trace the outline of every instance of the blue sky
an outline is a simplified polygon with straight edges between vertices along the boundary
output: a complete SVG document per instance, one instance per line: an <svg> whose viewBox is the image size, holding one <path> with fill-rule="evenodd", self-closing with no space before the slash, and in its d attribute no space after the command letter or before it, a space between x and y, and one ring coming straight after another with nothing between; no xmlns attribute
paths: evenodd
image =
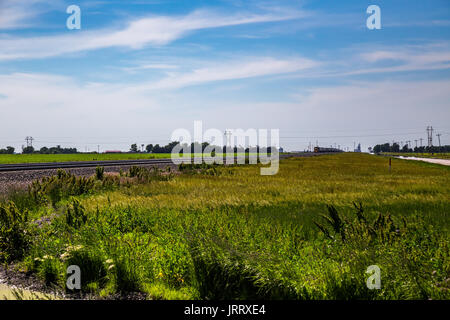
<svg viewBox="0 0 450 320"><path fill-rule="evenodd" d="M303 150L310 142L328 146L336 144L352 148L354 143L361 142L363 149L378 143L426 138L425 126L431 125L442 134L440 142L450 144L450 2L446 0L412 1L334 1L145 1L0 0L0 148L10 144L19 149L27 135L34 136L36 147L60 144L86 150L128 149L131 143L167 143L174 129L183 128L193 131L193 120L202 120L204 128L232 129L268 128L280 129L281 145L290 150ZM373 3L381 8L381 30L370 30L366 28L367 7ZM74 3L81 8L81 30L68 30L66 8Z"/></svg>

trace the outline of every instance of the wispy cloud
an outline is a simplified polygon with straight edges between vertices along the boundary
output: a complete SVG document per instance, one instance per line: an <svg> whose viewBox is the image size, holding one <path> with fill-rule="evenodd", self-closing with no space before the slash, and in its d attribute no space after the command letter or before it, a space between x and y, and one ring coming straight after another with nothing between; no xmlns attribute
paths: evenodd
<svg viewBox="0 0 450 320"><path fill-rule="evenodd" d="M15 29L20 29L34 26L33 19L44 12L53 8L61 2L60 0L0 0L0 30Z"/></svg>
<svg viewBox="0 0 450 320"><path fill-rule="evenodd" d="M298 18L302 16L301 12L294 11L288 14L269 13L261 14L240 14L228 15L206 10L198 10L184 16L153 16L132 21L125 28L113 31L103 30L72 32L70 34L41 37L17 38L8 38L0 39L0 60L43 58L66 54L112 47L124 47L132 49L140 49L147 45L162 46L174 41L196 30L233 26L248 24L280 21Z"/></svg>
<svg viewBox="0 0 450 320"><path fill-rule="evenodd" d="M443 41L441 42L425 43L421 45L399 46L388 46L390 47L379 46L375 49L372 47L358 49L365 46L353 46L337 51L332 52L332 60L324 55L317 68L312 68L305 72L286 75L281 77L288 78L313 78L346 77L375 74L387 74L407 72L431 71L446 70L450 69L450 43Z"/></svg>
<svg viewBox="0 0 450 320"><path fill-rule="evenodd" d="M171 70L176 69L179 67L176 65L172 64L152 63L144 63L146 64L141 64L136 66L119 68L122 70L126 72L133 73L135 73L139 71L156 69L157 70Z"/></svg>
<svg viewBox="0 0 450 320"><path fill-rule="evenodd" d="M228 80L233 80L258 77L281 74L292 73L315 67L319 64L313 60L302 58L278 59L270 57L258 58L248 58L238 62L234 61L224 61L215 64L208 67L196 69L189 72L181 73L173 73L149 87L158 89L165 88L176 88L202 84L210 82Z"/></svg>

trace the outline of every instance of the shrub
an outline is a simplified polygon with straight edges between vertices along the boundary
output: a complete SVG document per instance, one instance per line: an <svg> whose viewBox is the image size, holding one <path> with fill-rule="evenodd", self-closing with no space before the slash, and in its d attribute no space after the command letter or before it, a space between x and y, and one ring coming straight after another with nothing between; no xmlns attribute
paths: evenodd
<svg viewBox="0 0 450 320"><path fill-rule="evenodd" d="M82 177L78 177L66 171L59 169L56 175L49 177L45 177L40 180L34 180L29 189L30 196L38 201L42 201L42 196L49 198L53 206L54 206L64 198L71 196L86 194L94 190L95 186L95 180L90 178Z"/></svg>
<svg viewBox="0 0 450 320"><path fill-rule="evenodd" d="M87 220L87 215L84 208L77 199L72 199L71 203L68 207L65 216L67 225L73 228L77 229L81 227Z"/></svg>
<svg viewBox="0 0 450 320"><path fill-rule="evenodd" d="M100 253L101 252L83 247L82 248L73 250L68 249L67 253L68 257L66 261L66 266L73 265L79 266L81 273L81 291L95 291L101 288L106 284L107 278L107 271L103 257Z"/></svg>
<svg viewBox="0 0 450 320"><path fill-rule="evenodd" d="M95 171L97 180L103 180L104 176L104 167L97 166Z"/></svg>
<svg viewBox="0 0 450 320"><path fill-rule="evenodd" d="M18 210L13 202L10 202L4 206L0 205L0 261L10 261L21 258L23 256L29 245L29 236L26 230L26 226L28 218L28 210L22 211Z"/></svg>
<svg viewBox="0 0 450 320"><path fill-rule="evenodd" d="M38 268L38 273L43 280L44 280L46 285L55 285L62 284L63 280L63 275L64 273L63 266L60 261L52 257L45 256L41 259L42 261Z"/></svg>

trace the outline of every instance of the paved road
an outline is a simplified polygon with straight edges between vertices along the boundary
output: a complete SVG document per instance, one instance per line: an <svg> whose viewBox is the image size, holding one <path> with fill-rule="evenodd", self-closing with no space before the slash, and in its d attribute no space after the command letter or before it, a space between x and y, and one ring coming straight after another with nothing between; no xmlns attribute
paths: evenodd
<svg viewBox="0 0 450 320"><path fill-rule="evenodd" d="M421 161L438 164L449 166L450 166L450 160L448 159L444 159L426 158L410 157L406 157L400 156L397 158L408 160L412 160Z"/></svg>

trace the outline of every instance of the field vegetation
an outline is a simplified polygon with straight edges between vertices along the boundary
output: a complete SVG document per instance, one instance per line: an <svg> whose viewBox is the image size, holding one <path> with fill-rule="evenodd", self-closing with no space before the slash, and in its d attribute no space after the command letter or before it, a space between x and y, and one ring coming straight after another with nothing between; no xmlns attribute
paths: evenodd
<svg viewBox="0 0 450 320"><path fill-rule="evenodd" d="M450 259L449 255L450 197L450 171L447 167L425 163L393 159L391 172L386 158L363 154L344 153L307 158L292 158L281 161L279 173L274 176L260 176L259 165L213 166L182 166L179 171L133 168L118 175L105 174L100 167L91 178L76 177L61 170L56 176L34 182L27 192L13 191L0 204L0 259L6 263L14 263L20 270L36 274L48 284L65 288L66 266L77 264L82 270L82 292L108 298L118 293L143 292L151 299L450 299ZM368 290L366 268L377 264L381 270L381 290Z"/></svg>
<svg viewBox="0 0 450 320"><path fill-rule="evenodd" d="M72 162L81 161L104 161L127 160L159 159L171 159L171 153L93 153L77 153L75 154L0 154L0 164L9 164L32 163ZM202 157L202 153L191 153L190 157ZM235 156L240 156L249 155L249 153L235 153ZM217 154L216 157L221 155L225 156L225 154ZM179 157L183 157L181 153Z"/></svg>

